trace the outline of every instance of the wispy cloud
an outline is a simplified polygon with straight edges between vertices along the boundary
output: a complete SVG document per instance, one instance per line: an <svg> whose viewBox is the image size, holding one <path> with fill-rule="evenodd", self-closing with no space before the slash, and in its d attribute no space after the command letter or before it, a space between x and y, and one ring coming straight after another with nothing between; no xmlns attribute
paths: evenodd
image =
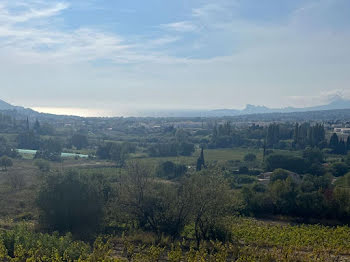
<svg viewBox="0 0 350 262"><path fill-rule="evenodd" d="M29 87L21 89L24 102L30 95L33 102L38 100L33 94L40 94L46 106L50 106L55 99L69 107L76 107L76 101L88 101L79 107L120 105L130 106L131 101L140 108L145 104L159 103L164 106L179 101L179 107L242 107L245 103L262 104L274 107L289 105L313 105L327 99L330 95L317 96L321 90L348 89L349 85L350 37L349 26L335 31L330 26L325 29L324 24L336 18L330 15L327 6L342 2L337 0L306 1L314 4L298 6L299 10L285 15L283 21L276 20L271 23L260 23L241 14L240 9L247 2L229 0L207 1L201 6L190 6L190 11L171 23L162 24L164 16L156 17L154 24L149 24L135 30L135 24L124 21L128 15L118 17L118 27L107 24L116 22L115 15L108 12L108 8L103 4L104 12L93 9L99 0L86 0L86 5L81 9L75 0L27 0L23 1L3 0L0 4L0 67L1 87L6 95L12 94L13 102L18 94L12 87ZM97 17L107 15L103 25L74 17L74 24L68 24L74 11L82 14L88 11ZM52 90L51 95L46 91L49 85ZM131 6L121 4L121 10ZM346 96L350 95L344 91L339 95ZM71 94L68 100L67 91Z"/></svg>
<svg viewBox="0 0 350 262"><path fill-rule="evenodd" d="M37 19L49 17L57 15L62 11L68 8L70 4L63 2L59 2L51 5L52 6L47 6L42 8L38 7L29 7L26 11L19 13L12 13L8 10L9 6L10 5L6 4L0 5L0 21L1 21L6 24L13 24L26 22L33 19Z"/></svg>
<svg viewBox="0 0 350 262"><path fill-rule="evenodd" d="M170 23L166 24L162 24L160 27L168 30L172 30L180 32L192 32L196 30L197 28L197 26L193 23L189 21L182 21L178 22Z"/></svg>
<svg viewBox="0 0 350 262"><path fill-rule="evenodd" d="M69 4L62 2L51 3L43 8L40 1L24 6L27 9L18 13L12 9L10 5L6 4L0 5L0 21L7 21L4 23L0 24L0 45L3 54L11 54L12 57L23 63L45 63L51 61L58 63L77 63L85 61L92 61L96 60L107 59L115 63L130 63L150 61L155 61L169 63L169 57L157 51L149 51L152 49L177 41L179 37L166 35L146 40L141 43L131 43L122 36L112 33L87 27L65 30L60 30L52 26L49 22L52 17L61 15L69 6ZM35 19L44 22L38 25L22 23Z"/></svg>

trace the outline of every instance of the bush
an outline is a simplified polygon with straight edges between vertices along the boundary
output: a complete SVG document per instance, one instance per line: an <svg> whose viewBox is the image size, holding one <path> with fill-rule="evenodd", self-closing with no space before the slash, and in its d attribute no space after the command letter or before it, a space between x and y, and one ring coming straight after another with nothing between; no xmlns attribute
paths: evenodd
<svg viewBox="0 0 350 262"><path fill-rule="evenodd" d="M348 171L349 170L347 165L343 163L339 162L337 163L332 164L331 168L332 170L332 174L336 177L344 176Z"/></svg>
<svg viewBox="0 0 350 262"><path fill-rule="evenodd" d="M271 176L270 181L273 182L279 180L286 180L289 175L289 172L287 170L281 169L278 169L274 170L272 175Z"/></svg>
<svg viewBox="0 0 350 262"><path fill-rule="evenodd" d="M7 167L11 167L13 164L12 160L8 157L6 156L2 156L0 159L0 163L4 170L6 171L7 169Z"/></svg>
<svg viewBox="0 0 350 262"><path fill-rule="evenodd" d="M239 184L251 184L255 182L256 180L256 178L248 175L237 175L235 176L234 177L234 181Z"/></svg>
<svg viewBox="0 0 350 262"><path fill-rule="evenodd" d="M7 174L7 178L8 182L12 189L16 190L17 189L21 189L25 186L25 182L23 173L13 172L14 173Z"/></svg>
<svg viewBox="0 0 350 262"><path fill-rule="evenodd" d="M87 237L91 234L99 230L103 216L103 211L106 198L106 192L108 186L102 177L96 176L91 176L83 175L72 171L65 174L53 174L45 178L45 182L38 193L37 202L38 206L41 212L40 219L40 225L49 231L58 231L62 233L71 232L80 237Z"/></svg>
<svg viewBox="0 0 350 262"><path fill-rule="evenodd" d="M41 159L37 159L34 163L34 165L38 167L40 171L45 172L49 172L50 170L50 163L48 161Z"/></svg>
<svg viewBox="0 0 350 262"><path fill-rule="evenodd" d="M239 167L239 173L242 174L248 174L249 172L249 171L248 167L244 166L240 166L242 167Z"/></svg>
<svg viewBox="0 0 350 262"><path fill-rule="evenodd" d="M170 161L166 161L166 162L160 164L158 168L157 169L157 176L168 179L171 179L178 178L184 175L187 171L187 167L184 165L176 164Z"/></svg>
<svg viewBox="0 0 350 262"><path fill-rule="evenodd" d="M307 164L304 159L303 159L299 157L285 155L279 154L272 154L267 157L265 163L265 167L267 171L272 171L278 168L280 168L284 169L298 173L304 173L307 169Z"/></svg>
<svg viewBox="0 0 350 262"><path fill-rule="evenodd" d="M249 153L244 156L244 161L252 162L256 160L257 159L256 155L252 153Z"/></svg>

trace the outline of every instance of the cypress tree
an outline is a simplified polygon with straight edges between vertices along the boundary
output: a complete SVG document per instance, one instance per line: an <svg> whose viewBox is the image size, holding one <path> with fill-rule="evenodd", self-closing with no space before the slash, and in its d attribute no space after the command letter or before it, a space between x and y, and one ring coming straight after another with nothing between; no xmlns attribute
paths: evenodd
<svg viewBox="0 0 350 262"><path fill-rule="evenodd" d="M27 116L26 123L26 129L28 132L30 128L29 123L29 119Z"/></svg>
<svg viewBox="0 0 350 262"><path fill-rule="evenodd" d="M338 144L336 151L336 153L344 155L347 153L347 148L345 143L343 139L341 139Z"/></svg>
<svg viewBox="0 0 350 262"><path fill-rule="evenodd" d="M199 171L201 171L203 166L205 168L204 152L203 147L202 146L201 150L201 153L199 158L197 160L196 170Z"/></svg>
<svg viewBox="0 0 350 262"><path fill-rule="evenodd" d="M334 150L336 150L338 147L339 141L338 137L336 133L333 133L333 134L330 139L329 146L331 148Z"/></svg>

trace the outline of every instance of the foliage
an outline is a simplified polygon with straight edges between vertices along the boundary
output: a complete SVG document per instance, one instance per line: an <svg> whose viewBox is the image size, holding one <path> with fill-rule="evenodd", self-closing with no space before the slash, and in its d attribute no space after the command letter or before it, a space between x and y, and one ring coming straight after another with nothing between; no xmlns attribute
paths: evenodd
<svg viewBox="0 0 350 262"><path fill-rule="evenodd" d="M289 171L279 168L280 169L275 169L272 174L270 180L272 182L274 182L278 180L286 180L288 177L290 173Z"/></svg>
<svg viewBox="0 0 350 262"><path fill-rule="evenodd" d="M0 231L0 257L1 261L33 261L52 262L50 261L63 262L74 261L87 262L102 261L107 262L118 261L110 257L111 249L110 242L100 237L96 239L92 249L89 244L79 241L75 241L69 233L63 236L59 236L57 233L51 234L33 233L30 228L23 226L19 226L10 231Z"/></svg>
<svg viewBox="0 0 350 262"><path fill-rule="evenodd" d="M163 232L174 237L178 236L186 223L190 210L190 206L186 195L186 191L181 187L175 187L169 184L154 182L152 170L147 166L139 162L132 161L127 164L127 176L124 176L119 188L118 189L118 199L116 204L116 208L121 208L121 211L125 213L130 217L136 220L141 228L145 230L149 230L157 234L159 240Z"/></svg>
<svg viewBox="0 0 350 262"><path fill-rule="evenodd" d="M202 146L201 151L199 158L197 160L196 167L196 171L201 171L203 166L204 169L205 167L204 151L203 147Z"/></svg>
<svg viewBox="0 0 350 262"><path fill-rule="evenodd" d="M308 146L310 147L314 147L323 148L325 145L325 130L323 125L322 124L310 125L309 123L305 123L301 124L296 123L294 129L293 137L293 141L294 147L303 149L304 148Z"/></svg>
<svg viewBox="0 0 350 262"><path fill-rule="evenodd" d="M42 227L50 231L58 231L62 233L70 232L81 237L89 237L89 235L98 231L100 227L104 212L104 205L106 200L106 190L108 190L108 185L101 176L88 176L75 172L71 171L63 174L59 173L54 173L46 177L38 195L37 202L39 208L41 212L40 222Z"/></svg>
<svg viewBox="0 0 350 262"><path fill-rule="evenodd" d="M265 161L265 167L267 171L272 171L278 168L286 169L297 173L304 173L307 169L307 164L304 159L299 157L287 155L279 154L272 154L267 157Z"/></svg>
<svg viewBox="0 0 350 262"><path fill-rule="evenodd" d="M112 143L110 142L105 144L99 145L98 150L97 148L96 155L101 159L106 159L111 160L117 163L117 165L122 166L124 165L130 153L134 153L136 149L135 145L126 142L122 143Z"/></svg>
<svg viewBox="0 0 350 262"><path fill-rule="evenodd" d="M49 172L50 170L50 163L47 161L43 159L37 159L36 161L35 159L34 165L38 167L40 171L45 172Z"/></svg>
<svg viewBox="0 0 350 262"><path fill-rule="evenodd" d="M9 157L14 158L18 157L18 154L16 150L10 146L8 142L4 137L0 137L0 157L4 156L8 156Z"/></svg>
<svg viewBox="0 0 350 262"><path fill-rule="evenodd" d="M173 179L182 177L187 171L187 167L185 165L177 164L174 163L170 161L166 161L166 162L161 163L158 167L156 172L157 176L162 178L169 179Z"/></svg>
<svg viewBox="0 0 350 262"><path fill-rule="evenodd" d="M249 153L244 156L244 161L246 161L251 162L256 161L257 158L255 154L251 153Z"/></svg>
<svg viewBox="0 0 350 262"><path fill-rule="evenodd" d="M53 161L61 161L62 145L61 141L58 139L54 139L50 138L48 139L43 141L41 145L40 150L37 151L35 157L37 159L43 159Z"/></svg>
<svg viewBox="0 0 350 262"><path fill-rule="evenodd" d="M12 161L9 157L5 156L2 156L0 159L0 163L2 167L6 172L7 170L7 168L13 166L13 162Z"/></svg>
<svg viewBox="0 0 350 262"><path fill-rule="evenodd" d="M344 176L349 170L348 166L344 163L342 162L338 162L333 164L332 165L331 167L333 175L336 177Z"/></svg>
<svg viewBox="0 0 350 262"><path fill-rule="evenodd" d="M195 235L198 245L201 240L207 240L219 237L218 232L220 223L220 219L226 216L230 206L231 202L228 183L219 173L207 170L200 173L194 174L185 181L185 189L189 198L187 200L191 205L191 214L194 225ZM224 238L227 236L221 236Z"/></svg>
<svg viewBox="0 0 350 262"><path fill-rule="evenodd" d="M71 138L71 144L79 150L88 146L88 140L86 135L77 133L78 134L74 134Z"/></svg>

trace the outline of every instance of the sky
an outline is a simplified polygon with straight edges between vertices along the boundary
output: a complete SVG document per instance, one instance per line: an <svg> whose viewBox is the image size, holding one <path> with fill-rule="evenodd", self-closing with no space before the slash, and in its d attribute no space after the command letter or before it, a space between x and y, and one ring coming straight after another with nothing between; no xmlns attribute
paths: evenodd
<svg viewBox="0 0 350 262"><path fill-rule="evenodd" d="M144 110L244 108L246 104L263 105L270 107L282 107L291 106L300 107L324 104L336 97L350 98L350 0L344 0L147 0L0 0L0 98L13 104L33 108L42 112L91 116L107 116L134 115Z"/></svg>

